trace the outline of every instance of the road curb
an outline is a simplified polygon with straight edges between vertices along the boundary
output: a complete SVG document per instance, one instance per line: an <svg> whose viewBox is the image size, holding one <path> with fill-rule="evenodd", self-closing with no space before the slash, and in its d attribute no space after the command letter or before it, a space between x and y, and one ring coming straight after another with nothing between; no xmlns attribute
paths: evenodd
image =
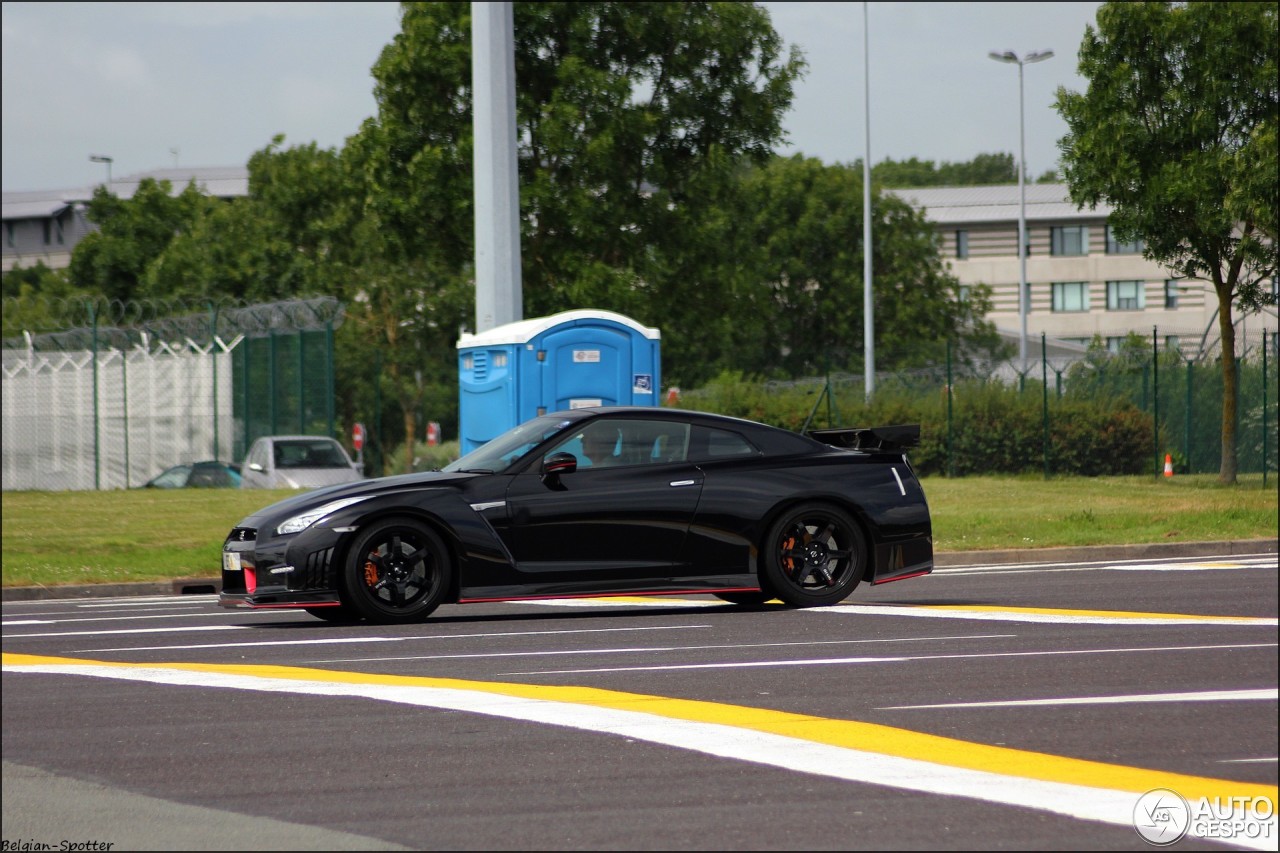
<svg viewBox="0 0 1280 853"><path fill-rule="evenodd" d="M1199 557L1207 556L1277 554L1277 540L1262 539L1212 542L1152 543L1144 544L984 551L942 552L935 554L935 566L939 568L997 564L1071 562Z"/></svg>
<svg viewBox="0 0 1280 853"><path fill-rule="evenodd" d="M937 552L934 566L941 568L981 565L992 565L1198 557L1205 556L1277 554L1277 541L1263 539L1216 542L1160 543L1125 545L954 552ZM51 587L3 587L0 602L138 596L218 594L222 580L218 577L151 582L55 586Z"/></svg>

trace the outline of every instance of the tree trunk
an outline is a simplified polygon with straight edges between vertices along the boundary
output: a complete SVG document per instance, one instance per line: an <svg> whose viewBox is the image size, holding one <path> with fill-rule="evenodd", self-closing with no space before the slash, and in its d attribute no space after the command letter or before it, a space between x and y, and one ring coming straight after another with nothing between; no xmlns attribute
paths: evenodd
<svg viewBox="0 0 1280 853"><path fill-rule="evenodd" d="M405 441L405 460L403 472L411 474L414 470L414 451L417 426L417 405L405 405L404 409Z"/></svg>
<svg viewBox="0 0 1280 853"><path fill-rule="evenodd" d="M1219 302L1219 324L1221 344L1221 364L1223 376L1221 439L1221 455L1219 483L1232 485L1237 483L1237 378L1235 348L1235 331L1232 319L1231 283L1214 280ZM1220 279L1220 275L1215 275L1215 279Z"/></svg>

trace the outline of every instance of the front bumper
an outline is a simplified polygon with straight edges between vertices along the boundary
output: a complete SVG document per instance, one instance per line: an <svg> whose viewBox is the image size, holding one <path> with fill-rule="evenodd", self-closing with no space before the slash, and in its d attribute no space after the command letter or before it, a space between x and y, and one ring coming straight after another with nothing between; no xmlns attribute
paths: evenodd
<svg viewBox="0 0 1280 853"><path fill-rule="evenodd" d="M341 534L328 528L311 529L292 536L258 539L258 531L252 528L234 528L224 543L222 555L222 587L218 604L230 608L289 608L335 606L342 604L338 592L338 557Z"/></svg>

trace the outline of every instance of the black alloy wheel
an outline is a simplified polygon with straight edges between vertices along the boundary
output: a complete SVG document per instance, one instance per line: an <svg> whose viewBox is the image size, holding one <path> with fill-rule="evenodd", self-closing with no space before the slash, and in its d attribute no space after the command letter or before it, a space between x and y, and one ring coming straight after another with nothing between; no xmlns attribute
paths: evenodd
<svg viewBox="0 0 1280 853"><path fill-rule="evenodd" d="M359 533L348 552L344 568L344 602L369 621L385 624L400 624L422 621L441 603L449 587L453 569L449 553L441 538L425 524L413 519L400 517L378 521Z"/></svg>
<svg viewBox="0 0 1280 853"><path fill-rule="evenodd" d="M765 540L763 568L764 579L779 599L792 606L803 607L835 604L847 597L862 579L869 558L866 540L858 524L843 510L827 504L811 503L791 508L773 525Z"/></svg>

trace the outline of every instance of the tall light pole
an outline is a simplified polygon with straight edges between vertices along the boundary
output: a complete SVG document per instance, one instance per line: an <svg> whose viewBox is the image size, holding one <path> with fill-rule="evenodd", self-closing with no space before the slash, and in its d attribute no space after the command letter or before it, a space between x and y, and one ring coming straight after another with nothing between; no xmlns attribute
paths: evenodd
<svg viewBox="0 0 1280 853"><path fill-rule="evenodd" d="M92 154L88 156L91 162L102 163L106 164L107 180L106 189L110 191L112 182L111 173L113 158L105 155Z"/></svg>
<svg viewBox="0 0 1280 853"><path fill-rule="evenodd" d="M1019 104L1020 150L1018 166L1018 180L1020 201L1018 243L1018 249L1020 270L1019 289L1019 312L1020 320L1019 353L1022 369L1026 371L1027 361L1027 316L1029 307L1027 289L1026 255L1025 152L1025 130L1023 84L1023 66L1051 58L1054 54L1052 50L1032 51L1021 59L1013 51L989 52L989 57L997 61L1017 64L1019 73Z"/></svg>
<svg viewBox="0 0 1280 853"><path fill-rule="evenodd" d="M871 165L869 93L869 30L867 5L864 1L864 94L866 147L863 166L863 200L864 296L864 384L865 398L869 403L874 393L875 378L873 281L872 283L873 256L871 206Z"/></svg>

